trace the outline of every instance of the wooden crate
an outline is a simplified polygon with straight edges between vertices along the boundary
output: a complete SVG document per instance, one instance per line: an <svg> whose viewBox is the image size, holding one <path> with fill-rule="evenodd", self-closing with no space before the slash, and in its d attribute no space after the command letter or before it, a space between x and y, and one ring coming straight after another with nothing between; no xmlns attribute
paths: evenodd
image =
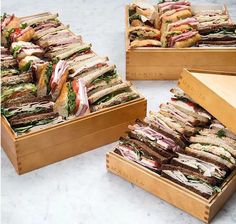
<svg viewBox="0 0 236 224"><path fill-rule="evenodd" d="M126 6L126 51L126 75L127 80L171 80L178 79L183 68L194 69L213 70L229 72L236 72L236 47L222 48L223 47L215 48L206 47L196 48L185 48L181 49L167 48L150 48L152 47L131 49L128 35L129 23L129 15L128 6ZM225 8L226 13L228 13L226 6Z"/></svg>
<svg viewBox="0 0 236 224"><path fill-rule="evenodd" d="M208 200L185 188L171 181L170 181L134 162L127 160L121 156L113 152L109 152L106 156L107 170L115 174L136 185L175 206L196 217L206 223L209 223L225 203L235 191L236 187L236 171L231 174L225 181L221 192L213 196Z"/></svg>
<svg viewBox="0 0 236 224"><path fill-rule="evenodd" d="M18 174L22 174L50 164L79 154L112 142L117 140L127 129L128 124L132 123L138 118L144 118L146 114L146 109L147 103L144 98L140 98L127 103L102 110L83 117L74 119L37 132L31 132L18 137L14 133L5 117L2 117L1 122L1 139L3 148L16 170Z"/></svg>

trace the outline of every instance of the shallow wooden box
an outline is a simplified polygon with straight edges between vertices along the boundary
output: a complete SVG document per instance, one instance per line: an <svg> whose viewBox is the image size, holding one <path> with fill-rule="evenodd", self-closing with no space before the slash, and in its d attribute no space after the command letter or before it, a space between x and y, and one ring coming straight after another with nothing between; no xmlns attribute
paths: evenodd
<svg viewBox="0 0 236 224"><path fill-rule="evenodd" d="M202 69L223 71L234 72L236 71L236 47L216 47L212 48L208 47L202 47L200 48L196 47L179 49L169 48L151 48L153 47L131 49L128 35L129 23L129 13L128 6L126 6L126 37L126 68L127 80L174 80L179 78L181 72L184 67L190 69ZM225 11L227 14L229 13L225 5ZM217 8L221 6L216 5ZM210 5L207 7L211 7Z"/></svg>
<svg viewBox="0 0 236 224"><path fill-rule="evenodd" d="M2 115L1 124L1 136L2 146L16 170L17 174L22 174L50 164L82 153L112 142L117 140L123 132L127 130L128 124L139 118L143 118L146 114L146 99L140 98L121 105L99 111L80 118L73 119L46 129L22 135L23 136L16 136L10 126L7 120Z"/></svg>
<svg viewBox="0 0 236 224"><path fill-rule="evenodd" d="M113 152L109 152L106 156L107 170L115 174L136 185L160 198L177 207L196 217L206 223L209 223L225 203L235 191L236 187L236 172L232 173L225 182L221 192L213 196L208 200L179 185L172 182L149 170L134 162L127 160L121 156Z"/></svg>
<svg viewBox="0 0 236 224"><path fill-rule="evenodd" d="M236 169L225 181L222 188L222 192L212 196L208 200L185 188L163 177L134 162L128 160L112 151L107 153L107 157L106 162L108 171L113 173L157 196L175 206L198 218L204 222L209 223L225 203L236 190ZM186 92L193 100L199 104L220 121L229 129L236 134L236 73L192 70L183 69L181 76L178 82L178 86Z"/></svg>

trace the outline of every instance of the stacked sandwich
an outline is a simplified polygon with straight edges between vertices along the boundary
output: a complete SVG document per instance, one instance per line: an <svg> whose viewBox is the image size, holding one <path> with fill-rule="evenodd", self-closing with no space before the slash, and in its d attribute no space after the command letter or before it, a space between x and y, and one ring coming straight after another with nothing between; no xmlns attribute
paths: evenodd
<svg viewBox="0 0 236 224"><path fill-rule="evenodd" d="M37 14L19 19L14 15L10 15L4 14L1 18L1 22L2 44L7 48L1 47L2 81L2 94L1 98L2 108L2 112L6 117L14 130L18 133L22 133L31 130L38 130L63 121L63 119L71 119L77 116L85 115L91 112L106 108L138 98L139 94L134 90L130 82L124 82L117 73L115 65L108 64L108 58L97 56L91 49L91 44L83 43L81 36L77 36L58 20L58 14L48 13Z"/></svg>
<svg viewBox="0 0 236 224"><path fill-rule="evenodd" d="M195 16L195 17L199 22L199 26L198 30L201 35L201 40L199 43L200 46L213 46L220 47L218 46L229 47L236 46L236 25L232 23L232 22L229 17L230 16L226 14L224 10L207 10L205 11L197 12Z"/></svg>
<svg viewBox="0 0 236 224"><path fill-rule="evenodd" d="M138 0L129 5L129 22L130 26L128 32L131 47L165 47L182 48L196 46L231 46L229 47L236 46L236 25L232 23L227 13L223 10L200 10L196 7L192 10L190 2L187 0L163 0L155 7L143 0Z"/></svg>
<svg viewBox="0 0 236 224"><path fill-rule="evenodd" d="M158 20L158 14L156 8L152 5L146 2L147 1L138 0L129 5L129 19L130 27L128 32L129 32L130 45L132 48L139 47L147 47L149 46L154 47L159 47L161 46L160 37L160 32L156 27Z"/></svg>
<svg viewBox="0 0 236 224"><path fill-rule="evenodd" d="M186 96L174 88L172 91L175 95L170 102L160 105L160 112L150 112L149 116L144 119L144 121L137 120L135 124L128 126L130 130L127 137L122 137L119 145L115 150L125 157L143 165L153 170L160 172L161 165L164 164L169 163L172 158L176 156L176 153L184 150L187 143L188 137L192 135L202 128L209 124L211 116L199 106L193 102Z"/></svg>
<svg viewBox="0 0 236 224"><path fill-rule="evenodd" d="M212 117L202 108L194 102L185 94L177 89L170 90L174 95L170 102L160 105L160 112L150 112L149 116L142 121L138 120L135 124L129 127L128 136L121 137L118 145L115 149L116 153L149 169L160 174L164 177L185 187L206 198L211 197L215 192L219 191L222 183L235 166L236 150L236 136L230 132L221 125L212 121Z"/></svg>
<svg viewBox="0 0 236 224"><path fill-rule="evenodd" d="M199 40L200 40L200 36L197 29L198 21L192 16L192 12L190 7L190 3L186 0L172 1L163 1L158 4L158 8L160 15L159 25L161 32L161 42L163 47L168 47L181 48L190 47L196 45Z"/></svg>
<svg viewBox="0 0 236 224"><path fill-rule="evenodd" d="M33 81L33 74L32 70L23 71L18 69L16 59L14 59L12 55L10 55L7 49L1 46L1 86L2 86L1 93L2 113L8 120L15 132L20 133L26 132L31 129L37 129L43 125L53 122L58 122L60 119L57 113L54 113L53 108L53 103L49 97L39 98L36 93L37 89Z"/></svg>
<svg viewBox="0 0 236 224"><path fill-rule="evenodd" d="M76 110L77 116L89 113L89 104L91 111L95 111L115 105L132 100L139 97L136 91L132 88L130 82L123 82L121 78L117 73L115 69L115 65L108 65L108 57L101 57L95 54L91 49L91 44L83 43L81 36L77 36L68 29L69 27L62 24L57 18L57 14L46 13L36 16L24 17L22 21L24 23L30 24L35 29L35 33L33 39L45 52L45 57L51 60L55 63L57 62L67 67L69 81L59 84L61 93L57 100L57 94L53 99L56 100L55 109L60 115L66 117L74 113L74 107L78 107L78 103L81 105ZM38 75L40 78L45 75L47 69L45 69ZM67 81L67 76L63 78ZM78 80L76 82L72 80Z"/></svg>

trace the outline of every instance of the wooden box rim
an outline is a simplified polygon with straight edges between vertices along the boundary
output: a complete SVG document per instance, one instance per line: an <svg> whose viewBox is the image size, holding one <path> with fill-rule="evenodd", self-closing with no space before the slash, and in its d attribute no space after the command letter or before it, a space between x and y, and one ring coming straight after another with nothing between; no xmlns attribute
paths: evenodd
<svg viewBox="0 0 236 224"><path fill-rule="evenodd" d="M40 135L41 133L46 132L64 127L73 124L71 123L76 123L85 120L87 120L93 117L97 117L101 115L102 114L111 112L117 109L118 108L126 107L128 106L142 101L146 99L140 94L139 93L140 97L131 101L117 105L94 112L91 113L87 115L79 117L75 117L70 120L66 120L62 122L40 130L27 133L20 135L16 135L16 134L11 127L5 116L1 115L1 122L2 124L6 129L12 141L16 142L16 141L31 137L36 135Z"/></svg>
<svg viewBox="0 0 236 224"><path fill-rule="evenodd" d="M226 178L221 187L222 191L213 195L208 199L207 199L188 189L174 182L163 177L159 174L152 171L147 168L140 165L132 161L128 160L114 152L115 151L113 151L107 152L106 156L110 156L110 155L126 162L127 163L131 164L133 166L137 169L160 180L166 184L179 190L184 194L194 199L195 200L200 201L206 203L210 206L214 203L221 194L223 194L223 193L228 185L236 178L236 170L235 170Z"/></svg>

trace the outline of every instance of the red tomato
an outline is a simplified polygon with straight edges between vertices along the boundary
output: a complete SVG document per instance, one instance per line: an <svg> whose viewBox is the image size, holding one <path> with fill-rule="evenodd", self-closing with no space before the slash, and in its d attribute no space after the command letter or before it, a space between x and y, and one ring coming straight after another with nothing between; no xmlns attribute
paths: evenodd
<svg viewBox="0 0 236 224"><path fill-rule="evenodd" d="M79 89L78 84L76 80L73 80L72 83L72 87L74 92L77 94Z"/></svg>
<svg viewBox="0 0 236 224"><path fill-rule="evenodd" d="M91 50L87 50L83 53L86 54L91 53Z"/></svg>
<svg viewBox="0 0 236 224"><path fill-rule="evenodd" d="M189 106L196 107L196 104L190 101L187 102L187 103Z"/></svg>
<svg viewBox="0 0 236 224"><path fill-rule="evenodd" d="M97 63L97 68L100 68L104 65L100 63L98 65Z"/></svg>
<svg viewBox="0 0 236 224"><path fill-rule="evenodd" d="M21 29L19 28L15 28L15 32L17 35L21 33Z"/></svg>

